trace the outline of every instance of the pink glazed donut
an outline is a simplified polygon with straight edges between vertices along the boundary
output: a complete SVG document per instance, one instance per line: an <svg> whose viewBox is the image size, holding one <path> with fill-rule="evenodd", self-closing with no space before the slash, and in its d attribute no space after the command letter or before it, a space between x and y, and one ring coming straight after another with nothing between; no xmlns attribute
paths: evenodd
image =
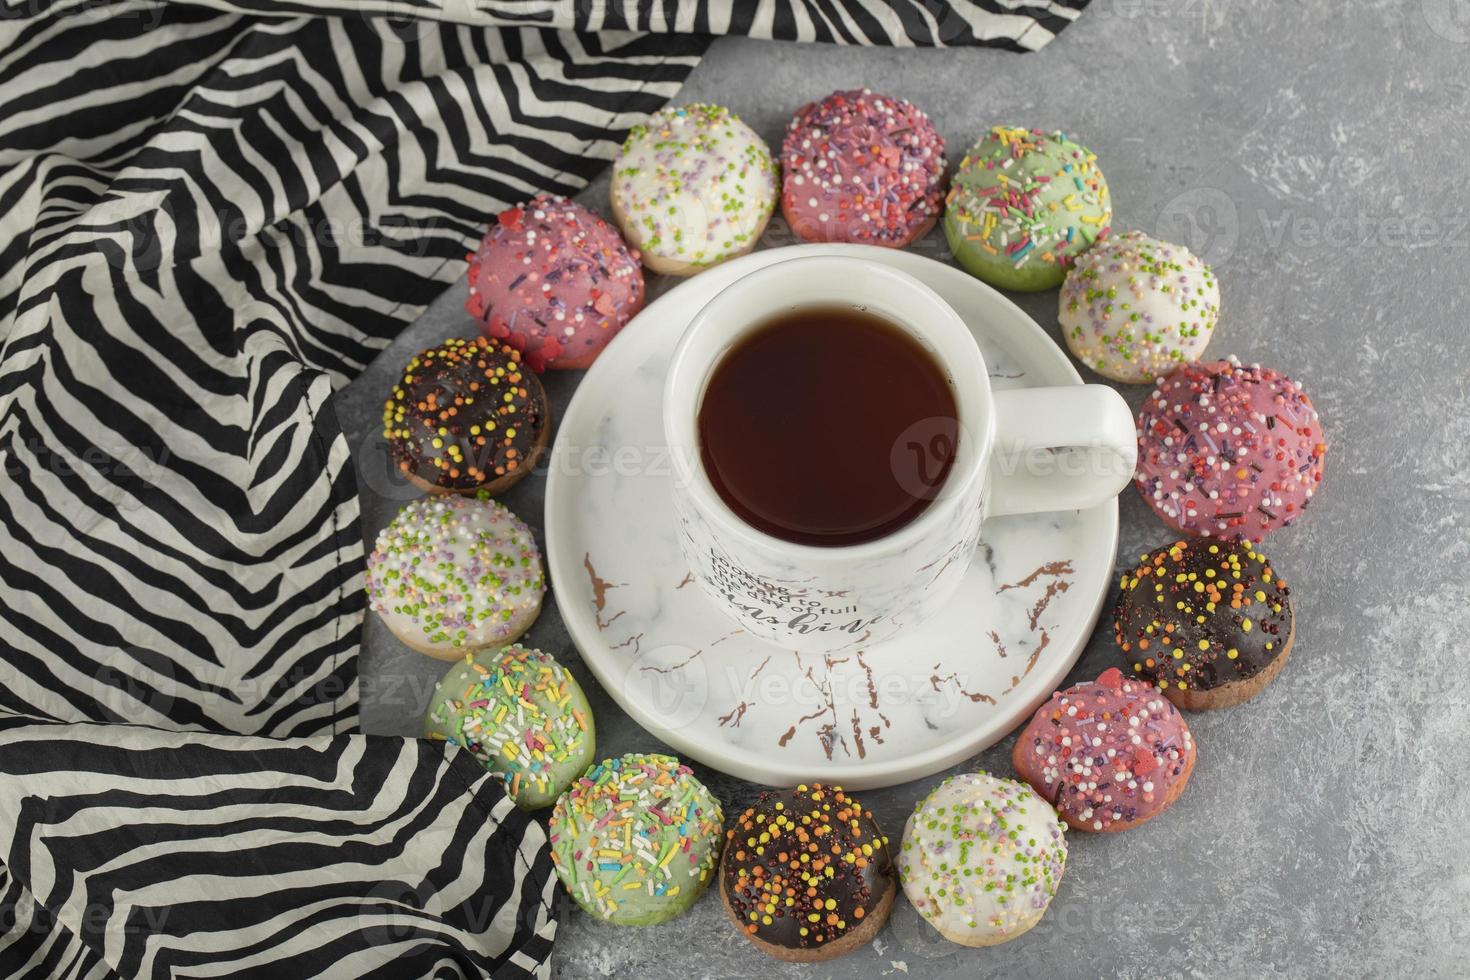
<svg viewBox="0 0 1470 980"><path fill-rule="evenodd" d="M1276 371L1256 365L1244 366L1234 360L1187 365L1160 380L1141 408L1137 422L1139 450L1135 483L1143 498L1167 524L1185 534L1260 542L1269 532L1294 522L1310 501L1322 479L1326 444L1318 414L1299 384Z"/></svg>
<svg viewBox="0 0 1470 980"><path fill-rule="evenodd" d="M809 242L845 242L902 248L925 234L939 217L945 171L944 142L927 116L911 103L864 90L836 91L820 102L803 105L789 123L782 147L782 212L797 236Z"/></svg>
<svg viewBox="0 0 1470 980"><path fill-rule="evenodd" d="M1141 824L1164 812L1181 795L1198 757L1189 728L1179 710L1151 683L1125 677L1118 668L1109 668L1094 682L1085 682L1055 694L1039 708L1013 748L1013 765L1020 776L1043 798L1053 803L1069 826L1084 831L1117 832Z"/></svg>
<svg viewBox="0 0 1470 980"><path fill-rule="evenodd" d="M526 362L535 370L587 367L616 334L643 306L644 282L639 261L611 225L581 205L563 198L541 195L522 205L500 213L476 252L469 256L467 311L479 321L486 336L504 340L523 352Z"/></svg>

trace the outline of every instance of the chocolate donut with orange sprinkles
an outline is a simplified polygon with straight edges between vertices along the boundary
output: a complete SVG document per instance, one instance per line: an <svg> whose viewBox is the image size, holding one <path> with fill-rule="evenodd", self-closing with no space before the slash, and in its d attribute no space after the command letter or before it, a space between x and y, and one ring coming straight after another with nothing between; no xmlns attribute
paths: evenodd
<svg viewBox="0 0 1470 980"><path fill-rule="evenodd" d="M521 352L510 345L480 337L472 340L452 339L419 353L408 363L383 408L383 432L392 461L410 482L429 493L500 494L528 474L546 448L550 426L550 411L545 392L536 376L523 365Z"/></svg>
<svg viewBox="0 0 1470 980"><path fill-rule="evenodd" d="M1115 610L1115 640L1130 660L1135 673L1154 682L1171 701L1183 709L1200 710L1239 705L1264 689L1282 669L1294 642L1294 612L1290 590L1256 545L1191 539L1169 545L1143 557L1138 568L1122 577L1122 594Z"/></svg>
<svg viewBox="0 0 1470 980"><path fill-rule="evenodd" d="M898 886L888 841L877 825L873 813L839 788L816 783L789 790L764 792L754 805L739 816L729 831L720 870L721 896L732 922L762 951L777 959L796 963L830 960L861 948L877 934L889 915Z"/></svg>

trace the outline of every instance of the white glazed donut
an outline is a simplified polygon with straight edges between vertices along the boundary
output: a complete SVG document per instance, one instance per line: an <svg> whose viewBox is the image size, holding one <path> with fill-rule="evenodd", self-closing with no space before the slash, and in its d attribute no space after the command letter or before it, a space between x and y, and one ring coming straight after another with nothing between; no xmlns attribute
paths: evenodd
<svg viewBox="0 0 1470 980"><path fill-rule="evenodd" d="M542 560L530 529L504 506L492 500L455 496L432 496L409 503L377 537L375 549L367 560L367 589L373 607L396 638L415 650L438 659L456 660L475 650L509 644L521 636L538 617L545 588Z"/></svg>
<svg viewBox="0 0 1470 980"><path fill-rule="evenodd" d="M777 202L776 167L766 143L730 110L710 103L665 108L631 130L614 165L611 187L611 209L628 242L640 251L644 265L657 272L687 276L753 249Z"/></svg>
<svg viewBox="0 0 1470 980"><path fill-rule="evenodd" d="M1169 373L1182 364L1199 360L1209 342L1219 316L1220 296L1218 282L1207 265L1185 247L1162 242L1136 230L1104 240L1078 257L1066 278L1059 298L1059 318L1065 340L1077 360L1104 377L1126 383L1148 383Z"/></svg>
<svg viewBox="0 0 1470 980"><path fill-rule="evenodd" d="M995 946L1024 934L1041 919L1056 891L1065 867L1067 851L1063 827L1054 809L1025 784L979 772L950 776L920 802L906 824L900 854L900 876L906 896L926 920L950 941L970 947Z"/></svg>

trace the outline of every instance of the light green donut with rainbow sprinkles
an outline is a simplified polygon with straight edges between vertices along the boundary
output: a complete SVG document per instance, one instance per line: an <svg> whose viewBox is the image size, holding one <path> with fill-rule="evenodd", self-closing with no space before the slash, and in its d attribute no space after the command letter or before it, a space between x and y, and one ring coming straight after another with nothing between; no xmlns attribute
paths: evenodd
<svg viewBox="0 0 1470 980"><path fill-rule="evenodd" d="M1013 290L1034 291L1060 286L1074 258L1108 235L1113 217L1108 187L1092 152L1061 133L997 126L984 135L961 161L946 202L944 225L951 252L963 268L992 285Z"/></svg>
<svg viewBox="0 0 1470 980"><path fill-rule="evenodd" d="M541 651L514 645L466 656L453 666L438 685L425 718L426 738L448 740L467 748L487 770L500 776L515 803L525 810L548 807L595 758L595 723L586 696L572 675L553 658Z"/></svg>
<svg viewBox="0 0 1470 980"><path fill-rule="evenodd" d="M601 762L574 783L557 803L549 825L553 864L565 889L584 910L597 918L619 925L652 925L671 919L689 910L713 878L723 840L723 814L720 803L687 767L669 755L629 754Z"/></svg>

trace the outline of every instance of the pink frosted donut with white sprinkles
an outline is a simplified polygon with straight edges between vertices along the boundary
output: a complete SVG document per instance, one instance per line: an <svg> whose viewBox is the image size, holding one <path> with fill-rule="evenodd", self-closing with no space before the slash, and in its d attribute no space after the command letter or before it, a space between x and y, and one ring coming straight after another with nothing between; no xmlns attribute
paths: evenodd
<svg viewBox="0 0 1470 980"><path fill-rule="evenodd" d="M1142 824L1167 810L1183 792L1198 757L1191 733L1180 711L1150 682L1125 677L1118 668L1109 668L1093 682L1085 682L1056 693L1038 709L1013 748L1013 763L1019 775L1056 808L1073 829L1114 833Z"/></svg>
<svg viewBox="0 0 1470 980"><path fill-rule="evenodd" d="M1259 542L1272 531L1292 523L1307 506L1322 480L1326 443L1318 414L1299 384L1276 371L1256 365L1244 366L1233 360L1187 365L1160 380L1141 408L1137 422L1139 450L1135 483L1143 498L1166 523L1184 534Z"/></svg>
<svg viewBox="0 0 1470 980"><path fill-rule="evenodd" d="M637 254L631 251L611 225L581 205L564 198L542 195L499 214L476 252L469 256L467 311L479 321L486 336L504 340L523 352L526 361L535 371L587 367L620 329L643 307L644 281Z"/></svg>
<svg viewBox="0 0 1470 980"><path fill-rule="evenodd" d="M782 149L782 212L797 236L809 242L842 242L903 248L928 232L940 214L945 171L944 142L925 113L907 101L862 90L839 91L799 109L787 127Z"/></svg>

